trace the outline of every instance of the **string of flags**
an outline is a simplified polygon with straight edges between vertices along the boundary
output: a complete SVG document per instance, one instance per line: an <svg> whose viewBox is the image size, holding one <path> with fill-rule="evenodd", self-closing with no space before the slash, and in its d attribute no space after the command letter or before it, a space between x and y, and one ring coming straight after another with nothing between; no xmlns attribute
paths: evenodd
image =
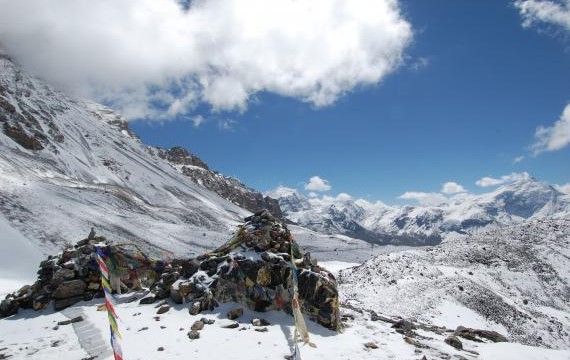
<svg viewBox="0 0 570 360"><path fill-rule="evenodd" d="M306 344L312 347L316 347L317 346L310 341L309 332L307 328L301 311L298 292L297 268L294 261L293 250L293 246L291 246L291 272L293 292L292 305L292 311L294 316L295 324L295 329L294 340L295 346L293 356L293 360L301 360L300 354L300 350L297 343L297 339L301 339L305 345Z"/></svg>
<svg viewBox="0 0 570 360"><path fill-rule="evenodd" d="M123 355L119 340L121 339L121 335L119 331L117 321L118 317L115 311L113 300L112 289L110 283L110 278L111 274L109 270L110 258L103 249L98 249L96 261L99 266L101 274L101 281L105 297L105 306L107 311L110 328L110 340L115 360L123 360Z"/></svg>

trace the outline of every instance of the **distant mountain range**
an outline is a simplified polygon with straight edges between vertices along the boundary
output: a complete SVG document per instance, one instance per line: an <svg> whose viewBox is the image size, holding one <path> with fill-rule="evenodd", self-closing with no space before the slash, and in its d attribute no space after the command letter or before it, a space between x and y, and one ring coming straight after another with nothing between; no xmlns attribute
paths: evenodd
<svg viewBox="0 0 570 360"><path fill-rule="evenodd" d="M296 190L282 187L265 194L279 200L284 216L293 222L316 231L332 234L341 234L381 244L429 245L438 243L450 233L467 234L479 229L517 224L527 220L547 218L558 219L570 219L570 196L559 191L554 187L527 176L513 183L502 186L491 192L479 195L467 194L459 194L437 206L389 206L381 203L371 204L344 196L321 198L306 198Z"/></svg>

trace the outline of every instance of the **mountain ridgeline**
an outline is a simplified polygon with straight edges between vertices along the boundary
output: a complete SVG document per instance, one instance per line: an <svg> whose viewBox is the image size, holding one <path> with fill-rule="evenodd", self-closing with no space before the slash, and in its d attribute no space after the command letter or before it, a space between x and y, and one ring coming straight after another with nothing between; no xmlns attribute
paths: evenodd
<svg viewBox="0 0 570 360"><path fill-rule="evenodd" d="M523 223L528 220L548 218L557 219L570 219L570 195L561 192L554 187L527 176L513 183L502 186L491 192L478 195L468 194L459 194L436 206L390 206L380 203L372 204L342 196L318 199L305 197L294 189L281 188L267 194L278 199L285 216L292 221L313 230L331 234L341 234L379 244L416 245L430 245L437 244L450 234L458 234L465 235L491 227L500 227Z"/></svg>
<svg viewBox="0 0 570 360"><path fill-rule="evenodd" d="M23 71L7 55L0 55L0 215L45 253L53 253L70 241L82 236L93 226L100 235L111 236L119 241L133 241L150 251L189 255L223 241L243 217L260 208L268 208L277 216L281 215L276 201L272 201L237 181L220 175L210 170L200 159L181 148L166 150L146 146L130 131L126 120L105 106L86 100L71 97Z"/></svg>

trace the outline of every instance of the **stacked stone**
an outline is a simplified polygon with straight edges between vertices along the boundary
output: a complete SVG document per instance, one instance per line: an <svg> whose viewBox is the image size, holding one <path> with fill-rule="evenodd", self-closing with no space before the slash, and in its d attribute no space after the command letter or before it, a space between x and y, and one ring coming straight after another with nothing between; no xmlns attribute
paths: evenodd
<svg viewBox="0 0 570 360"><path fill-rule="evenodd" d="M0 316L5 317L15 314L19 308L25 309L32 308L36 310L46 309L53 299L54 310L61 310L82 300L90 300L101 295L100 274L95 258L96 248L95 244L106 244L105 238L101 237L93 237L95 238L80 240L74 248L67 249L57 256L50 256L40 263L40 268L38 272L38 280L32 285L26 285L19 290L9 295L0 304Z"/></svg>
<svg viewBox="0 0 570 360"><path fill-rule="evenodd" d="M338 330L339 326L338 294L335 277L311 259L309 253L304 254L295 242L286 226L266 211L261 211L247 218L230 241L212 252L192 259L176 259L168 263L160 261L151 261L142 253L134 253L121 246L112 246L101 237L90 236L57 256L51 257L41 263L37 281L8 296L0 305L0 317L13 315L21 308L45 309L53 300L54 310L61 310L82 300L89 300L102 295L99 270L96 260L97 247L109 248L116 268L110 270L116 281L115 286L125 286L126 292L137 287L141 276L152 281L149 294L140 300L140 304L147 304L170 297L175 303L188 303L190 314L196 314L205 310L212 310L220 303L235 301L255 311L283 310L291 314L292 286L292 261L298 269L298 288L303 312L315 321L330 329Z"/></svg>
<svg viewBox="0 0 570 360"><path fill-rule="evenodd" d="M187 302L191 304L190 313L196 314L203 310L210 310L218 304L233 301L256 311L282 310L291 314L292 287L291 266L291 255L298 269L299 294L302 304L302 311L313 320L330 329L339 330L338 292L335 277L311 259L309 253L304 254L295 242L286 226L266 211L262 211L244 219L246 223L240 227L232 240L212 252L190 260L176 262L177 267L170 270L179 277L170 287L170 298L179 303ZM160 284L157 288L156 294L164 293Z"/></svg>

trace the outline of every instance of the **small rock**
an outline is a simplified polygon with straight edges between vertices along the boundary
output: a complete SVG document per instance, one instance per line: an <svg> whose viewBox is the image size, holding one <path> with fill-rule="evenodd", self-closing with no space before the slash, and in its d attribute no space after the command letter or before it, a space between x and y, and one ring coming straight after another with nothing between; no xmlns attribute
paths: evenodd
<svg viewBox="0 0 570 360"><path fill-rule="evenodd" d="M163 305L158 309L157 314L163 314L169 311L170 310L170 306L166 304L164 305Z"/></svg>
<svg viewBox="0 0 570 360"><path fill-rule="evenodd" d="M197 301L193 303L189 310L189 313L192 315L197 315L201 310L201 305L199 301Z"/></svg>
<svg viewBox="0 0 570 360"><path fill-rule="evenodd" d="M200 321L195 321L191 327L191 330L202 330L204 327L204 322Z"/></svg>
<svg viewBox="0 0 570 360"><path fill-rule="evenodd" d="M268 332L268 328L266 327L262 327L260 328L255 328L254 330L258 332Z"/></svg>
<svg viewBox="0 0 570 360"><path fill-rule="evenodd" d="M232 322L232 323L225 325L221 326L223 327L221 328L234 329L239 327L239 323L235 322Z"/></svg>
<svg viewBox="0 0 570 360"><path fill-rule="evenodd" d="M139 301L139 304L143 305L144 304L150 304L154 303L157 299L156 295L152 293L147 296L146 296Z"/></svg>
<svg viewBox="0 0 570 360"><path fill-rule="evenodd" d="M251 324L254 326L258 327L263 326L267 326L271 325L267 320L263 319L259 319L255 318L257 319L252 319Z"/></svg>
<svg viewBox="0 0 570 360"><path fill-rule="evenodd" d="M138 332L148 330L148 327L142 327L142 328L138 330Z"/></svg>
<svg viewBox="0 0 570 360"><path fill-rule="evenodd" d="M159 351L164 351L164 347L160 347L156 350Z"/></svg>
<svg viewBox="0 0 570 360"><path fill-rule="evenodd" d="M237 308L230 310L227 314L228 319L233 320L238 318L242 316L243 314L243 309L241 308Z"/></svg>
<svg viewBox="0 0 570 360"><path fill-rule="evenodd" d="M202 322L206 325L211 325L215 323L215 320L213 319L202 318L200 321Z"/></svg>
<svg viewBox="0 0 570 360"><path fill-rule="evenodd" d="M193 340L195 339L199 339L200 338L200 334L199 331L195 330L190 330L192 331L188 332L188 337Z"/></svg>
<svg viewBox="0 0 570 360"><path fill-rule="evenodd" d="M80 322L84 320L82 316L77 316L79 317L71 318L73 319L58 322L57 325L68 325L72 323Z"/></svg>
<svg viewBox="0 0 570 360"><path fill-rule="evenodd" d="M526 299L524 299L523 302L524 305L527 305L528 304L528 300Z"/></svg>
<svg viewBox="0 0 570 360"><path fill-rule="evenodd" d="M463 346L462 343L456 336L452 335L451 335L444 340L446 344L447 344L453 347L458 350L463 350Z"/></svg>
<svg viewBox="0 0 570 360"><path fill-rule="evenodd" d="M378 349L378 345L376 343L372 342L367 342L369 343L365 343L364 346L369 349Z"/></svg>

